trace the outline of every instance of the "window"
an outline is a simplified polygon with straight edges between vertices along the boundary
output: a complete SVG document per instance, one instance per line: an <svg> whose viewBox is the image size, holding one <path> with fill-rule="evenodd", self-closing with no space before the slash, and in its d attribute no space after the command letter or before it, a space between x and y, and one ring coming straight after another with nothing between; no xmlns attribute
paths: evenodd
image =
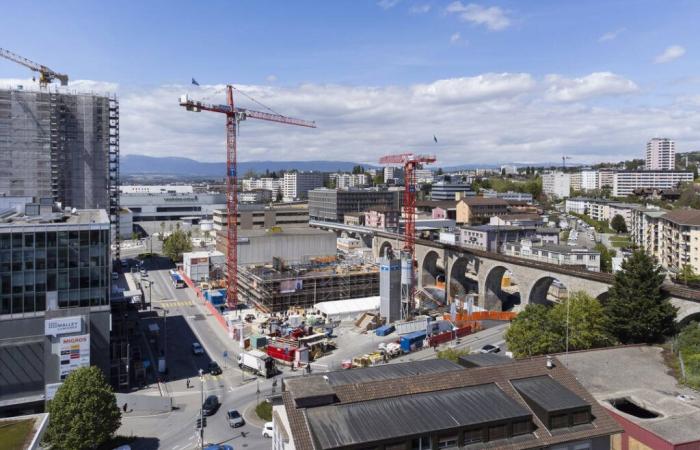
<svg viewBox="0 0 700 450"><path fill-rule="evenodd" d="M573 425L576 425L585 424L590 422L590 416L589 411L577 411L579 412L574 412L572 415L572 419Z"/></svg>
<svg viewBox="0 0 700 450"><path fill-rule="evenodd" d="M512 435L514 436L531 433L530 432L530 421L528 420L524 420L526 421L514 422L512 425Z"/></svg>
<svg viewBox="0 0 700 450"><path fill-rule="evenodd" d="M464 431L464 446L469 444L483 441L483 429L474 429L472 430L468 430Z"/></svg>
<svg viewBox="0 0 700 450"><path fill-rule="evenodd" d="M558 415L554 415L550 417L550 429L565 428L569 426L568 414L560 414Z"/></svg>
<svg viewBox="0 0 700 450"><path fill-rule="evenodd" d="M430 450L431 446L431 444L429 436L422 436L422 437L415 439L412 440L412 450Z"/></svg>
<svg viewBox="0 0 700 450"><path fill-rule="evenodd" d="M452 436L450 437L440 438L438 442L438 444L437 448L440 449L454 448L457 447L457 436Z"/></svg>
<svg viewBox="0 0 700 450"><path fill-rule="evenodd" d="M489 441L494 440L501 439L509 437L508 430L508 424L500 425L489 427L488 431L488 435Z"/></svg>

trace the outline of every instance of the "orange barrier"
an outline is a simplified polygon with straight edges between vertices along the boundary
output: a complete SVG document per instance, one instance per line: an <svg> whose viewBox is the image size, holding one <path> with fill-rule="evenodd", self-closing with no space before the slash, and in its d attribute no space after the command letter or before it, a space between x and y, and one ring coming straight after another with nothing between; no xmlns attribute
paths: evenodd
<svg viewBox="0 0 700 450"><path fill-rule="evenodd" d="M471 315L466 312L458 312L456 315L456 321L459 322L471 321L490 320L510 321L516 317L518 313L510 312L488 311L479 311L477 312L473 312ZM445 313L443 317L446 320L451 320L451 316L449 313Z"/></svg>

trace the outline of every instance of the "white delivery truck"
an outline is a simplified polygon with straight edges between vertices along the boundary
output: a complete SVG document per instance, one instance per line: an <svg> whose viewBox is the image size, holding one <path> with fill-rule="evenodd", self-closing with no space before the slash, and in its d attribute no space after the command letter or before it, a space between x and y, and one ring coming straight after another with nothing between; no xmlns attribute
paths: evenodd
<svg viewBox="0 0 700 450"><path fill-rule="evenodd" d="M238 357L239 368L251 371L256 374L266 378L270 378L276 374L274 359L262 351L256 350L251 350L240 353Z"/></svg>

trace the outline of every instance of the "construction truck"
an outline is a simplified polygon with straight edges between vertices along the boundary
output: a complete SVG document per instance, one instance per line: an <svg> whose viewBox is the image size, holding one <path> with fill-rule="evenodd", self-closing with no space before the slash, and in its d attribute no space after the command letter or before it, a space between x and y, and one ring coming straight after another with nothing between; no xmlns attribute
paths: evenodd
<svg viewBox="0 0 700 450"><path fill-rule="evenodd" d="M277 372L275 365L274 359L264 352L257 350L251 350L240 353L238 357L238 364L241 369L250 371L260 376L267 378L274 376Z"/></svg>

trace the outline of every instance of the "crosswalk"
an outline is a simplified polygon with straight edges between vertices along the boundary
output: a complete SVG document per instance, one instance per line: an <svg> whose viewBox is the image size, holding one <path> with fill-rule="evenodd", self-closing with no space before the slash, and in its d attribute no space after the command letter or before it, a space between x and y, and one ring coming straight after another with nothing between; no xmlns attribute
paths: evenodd
<svg viewBox="0 0 700 450"><path fill-rule="evenodd" d="M162 301L153 301L154 305L157 304L164 307L193 307L194 305L192 301L188 300L181 300L183 301L175 300L166 300Z"/></svg>

